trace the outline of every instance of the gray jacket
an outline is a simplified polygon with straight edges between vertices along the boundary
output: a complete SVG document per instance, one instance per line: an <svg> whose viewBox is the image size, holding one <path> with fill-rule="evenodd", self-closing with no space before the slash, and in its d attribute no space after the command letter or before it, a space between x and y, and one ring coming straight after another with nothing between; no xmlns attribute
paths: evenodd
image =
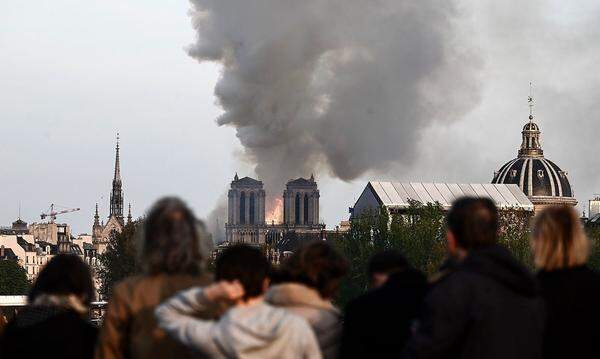
<svg viewBox="0 0 600 359"><path fill-rule="evenodd" d="M330 300L323 299L317 290L298 283L286 283L277 285L271 287L265 296L265 300L274 306L283 308L293 313L306 319L313 329L318 340L322 354L325 359L334 359L338 357L342 326L340 313Z"/></svg>
<svg viewBox="0 0 600 359"><path fill-rule="evenodd" d="M319 347L313 331L305 320L286 311L263 302L247 307L233 307L224 314L219 321L201 320L193 317L194 313L205 310L213 304L208 302L202 292L202 288L195 288L180 293L165 302L156 309L155 313L159 326L177 340L182 343L214 358L303 358L321 358Z"/></svg>

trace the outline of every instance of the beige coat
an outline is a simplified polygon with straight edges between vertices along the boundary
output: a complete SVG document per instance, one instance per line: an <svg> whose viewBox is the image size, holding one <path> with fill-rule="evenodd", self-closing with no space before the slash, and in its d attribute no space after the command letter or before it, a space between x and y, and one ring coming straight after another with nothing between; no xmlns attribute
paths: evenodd
<svg viewBox="0 0 600 359"><path fill-rule="evenodd" d="M293 313L306 319L313 329L318 341L324 358L329 359L338 357L339 347L342 328L340 311L328 300L323 299L316 290L301 284L295 283L285 283L271 287L266 295L266 301L272 304L286 309Z"/></svg>
<svg viewBox="0 0 600 359"><path fill-rule="evenodd" d="M211 279L208 275L197 276L160 274L153 276L139 276L128 278L117 284L113 290L101 330L96 350L95 358L187 358L192 357L191 352L181 344L167 336L165 332L158 327L154 314L154 310L156 306L179 291L195 286L202 286L208 284Z"/></svg>

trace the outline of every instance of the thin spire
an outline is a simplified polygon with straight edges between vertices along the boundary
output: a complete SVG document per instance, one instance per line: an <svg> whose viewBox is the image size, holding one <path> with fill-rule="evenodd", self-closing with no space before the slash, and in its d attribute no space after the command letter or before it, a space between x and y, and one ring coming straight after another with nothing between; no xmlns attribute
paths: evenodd
<svg viewBox="0 0 600 359"><path fill-rule="evenodd" d="M120 142L119 144L120 137L119 133L117 133L116 152L115 162L115 166L114 179L120 181L121 179L120 166Z"/></svg>
<svg viewBox="0 0 600 359"><path fill-rule="evenodd" d="M129 203L128 206L128 212L127 223L131 223L132 221L131 207L131 203Z"/></svg>
<svg viewBox="0 0 600 359"><path fill-rule="evenodd" d="M530 93L529 91L528 102L530 110L530 111L529 119L531 123L533 120L533 108L534 104L533 95L533 89L532 82L530 82L529 85Z"/></svg>
<svg viewBox="0 0 600 359"><path fill-rule="evenodd" d="M99 222L99 218L98 203L96 203L95 206L94 224L94 226L96 226L100 224Z"/></svg>

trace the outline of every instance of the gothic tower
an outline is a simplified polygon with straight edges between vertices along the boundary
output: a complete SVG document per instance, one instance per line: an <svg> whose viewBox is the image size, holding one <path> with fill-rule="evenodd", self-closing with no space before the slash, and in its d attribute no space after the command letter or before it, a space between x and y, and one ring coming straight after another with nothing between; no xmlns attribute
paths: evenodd
<svg viewBox="0 0 600 359"><path fill-rule="evenodd" d="M262 182L249 177L245 177L240 179L236 173L234 179L231 183L231 187L228 193L228 220L226 226L226 239L231 242L264 243L265 223L265 193Z"/></svg>
<svg viewBox="0 0 600 359"><path fill-rule="evenodd" d="M294 180L290 180L286 185L286 189L283 194L284 206L284 223L289 226L311 227L319 225L319 200L320 194L315 180L312 174L310 179L300 178Z"/></svg>
<svg viewBox="0 0 600 359"><path fill-rule="evenodd" d="M123 210L123 202L124 204L123 195L122 182L120 170L119 135L118 133L117 136L116 153L115 162L114 177L112 183L112 190L110 196L110 209L109 218L115 216L122 224L124 223Z"/></svg>

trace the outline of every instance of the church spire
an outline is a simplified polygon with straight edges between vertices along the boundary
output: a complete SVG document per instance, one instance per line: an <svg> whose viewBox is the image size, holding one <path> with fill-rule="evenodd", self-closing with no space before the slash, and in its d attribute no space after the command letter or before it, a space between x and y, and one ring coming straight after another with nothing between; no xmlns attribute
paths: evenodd
<svg viewBox="0 0 600 359"><path fill-rule="evenodd" d="M120 144L119 142L120 138L117 132L117 139L115 161L114 177L112 183L112 190L110 196L110 210L109 217L116 217L123 224L123 195L121 175L120 166Z"/></svg>
<svg viewBox="0 0 600 359"><path fill-rule="evenodd" d="M115 160L114 177L114 181L121 181L120 164L120 148L119 139L120 141L119 133L117 133L116 152Z"/></svg>
<svg viewBox="0 0 600 359"><path fill-rule="evenodd" d="M100 224L99 220L98 203L96 203L95 208L94 222L94 226L99 226Z"/></svg>
<svg viewBox="0 0 600 359"><path fill-rule="evenodd" d="M129 203L128 206L128 211L127 224L130 224L132 221L131 207L131 203Z"/></svg>

